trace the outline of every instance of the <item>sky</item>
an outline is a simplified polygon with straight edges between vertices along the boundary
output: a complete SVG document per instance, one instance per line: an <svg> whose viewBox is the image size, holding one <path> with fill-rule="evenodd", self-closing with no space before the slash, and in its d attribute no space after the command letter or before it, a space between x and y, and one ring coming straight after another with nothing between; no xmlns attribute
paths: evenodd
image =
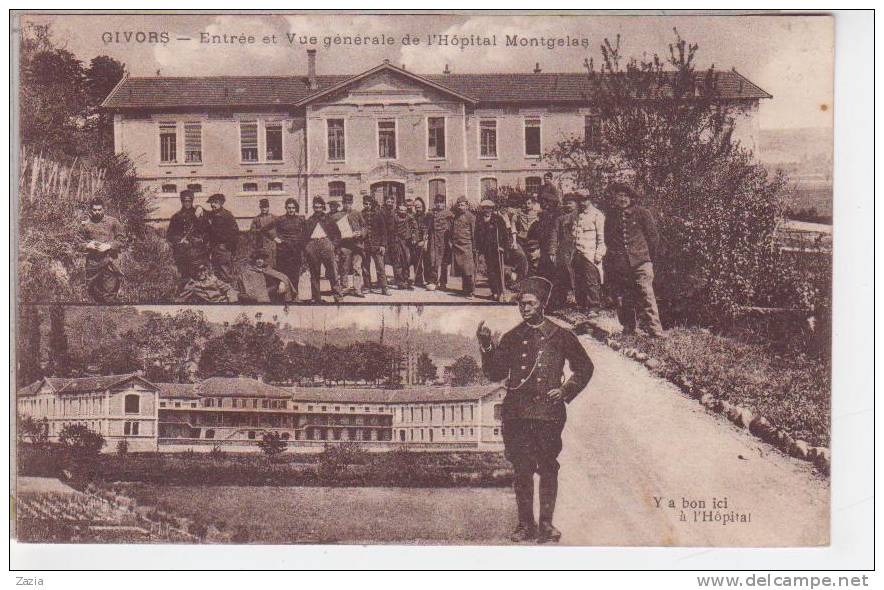
<svg viewBox="0 0 884 590"><path fill-rule="evenodd" d="M256 313L261 313L264 319L272 319L275 315L281 324L289 323L296 328L320 330L353 326L362 329L379 329L382 315L387 328L404 328L407 324L417 329L467 336L472 338L480 321L484 321L493 331L506 332L521 321L517 306L460 305L456 307L448 306L373 306L355 305L346 306L346 313L342 313L343 307L331 306L291 306L287 308L272 306L180 306L160 305L156 306L135 306L138 310L174 314L180 309L193 309L202 311L209 321L220 323L234 321L243 313L254 319Z"/></svg>
<svg viewBox="0 0 884 590"><path fill-rule="evenodd" d="M318 74L355 74L374 67L386 59L415 73L440 74L447 64L454 73L531 72L537 63L544 72L584 72L584 60L602 61L600 44L619 35L624 56L667 56L677 28L680 37L699 46L696 65L724 70L734 68L775 97L761 103L758 125L766 129L832 126L834 21L829 16L689 16L684 14L647 16L464 14L376 15L357 14L333 15L312 13L308 15L205 14L105 15L25 15L22 22L49 23L57 41L85 62L102 53L124 62L132 76L182 76L205 75L305 75L307 48L316 48ZM577 42L575 47L505 47L506 35ZM465 39L497 35L497 47L427 44L431 34ZM201 35L253 36L254 43L200 43ZM168 35L168 43L139 42L136 33ZM384 42L357 46L334 43L349 36ZM409 42L417 37L419 46Z"/></svg>

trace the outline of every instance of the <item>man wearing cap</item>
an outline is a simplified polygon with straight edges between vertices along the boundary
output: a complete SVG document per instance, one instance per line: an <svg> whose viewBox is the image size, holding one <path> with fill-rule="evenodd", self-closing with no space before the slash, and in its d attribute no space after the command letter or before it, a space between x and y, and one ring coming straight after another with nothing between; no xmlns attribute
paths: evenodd
<svg viewBox="0 0 884 590"><path fill-rule="evenodd" d="M574 251L572 259L573 283L577 305L590 313L596 313L601 305L601 286L602 282L601 265L606 252L604 225L605 225L605 216L592 202L588 194L580 193L577 200L578 210L574 217Z"/></svg>
<svg viewBox="0 0 884 590"><path fill-rule="evenodd" d="M450 251L450 236L453 214L446 206L446 199L444 195L438 193L434 198L433 210L426 215L426 230L427 246L425 272L427 284L427 290L433 291L438 287L442 289L447 289L448 267L448 258Z"/></svg>
<svg viewBox="0 0 884 590"><path fill-rule="evenodd" d="M299 213L299 207L295 198L288 198L285 202L285 215L274 217L271 222L262 227L261 233L272 240L277 250L277 261L276 268L287 276L292 287L291 301L298 302L298 288L303 262L304 234L306 221Z"/></svg>
<svg viewBox="0 0 884 590"><path fill-rule="evenodd" d="M451 248L454 268L462 276L462 295L469 297L473 296L474 288L475 256L475 244L476 222L475 216L469 210L469 204L465 196L461 196L457 199L451 230Z"/></svg>
<svg viewBox="0 0 884 590"><path fill-rule="evenodd" d="M85 270L85 278L88 292L96 302L103 303L115 300L121 287L123 274L117 263L117 259L125 241L123 225L116 218L106 214L103 201L95 198L90 204L89 216L81 222L80 235L82 241L81 248L86 253Z"/></svg>
<svg viewBox="0 0 884 590"><path fill-rule="evenodd" d="M350 237L342 237L339 247L339 273L346 289L345 293L349 293L364 298L362 276L363 244L365 222L361 213L353 209L354 196L348 193L342 197L342 216L336 220L340 227L341 223L345 223L350 233ZM346 222L341 222L342 218L346 218Z"/></svg>
<svg viewBox="0 0 884 590"><path fill-rule="evenodd" d="M166 239L172 249L174 261L183 285L195 276L196 266L205 254L204 249L204 225L198 213L202 211L194 207L194 192L188 189L180 192L181 209L172 215L166 234Z"/></svg>
<svg viewBox="0 0 884 590"><path fill-rule="evenodd" d="M537 261L539 257L539 251L537 241L529 238L531 229L538 219L536 208L537 202L534 196L529 195L522 203L520 209L513 215L513 221L518 245L520 246L526 257L528 268L527 274L536 271Z"/></svg>
<svg viewBox="0 0 884 590"><path fill-rule="evenodd" d="M559 189L553 182L553 174L550 172L546 172L543 177L543 182L539 190L539 201L542 203L544 199L551 199L556 202L557 206L561 204L561 195Z"/></svg>
<svg viewBox="0 0 884 590"><path fill-rule="evenodd" d="M317 195L313 200L313 215L307 219L304 235L307 240L304 252L310 272L311 296L313 303L322 303L320 285L321 267L325 267L326 276L331 285L335 302L340 302L342 297L337 275L337 264L335 258L335 246L341 240L341 235L337 225L325 212L325 200Z"/></svg>
<svg viewBox="0 0 884 590"><path fill-rule="evenodd" d="M501 216L495 210L495 203L488 198L480 202L480 216L476 224L476 251L483 256L490 290L495 301L502 301L505 293L504 264L505 247L506 241L509 236L508 229Z"/></svg>
<svg viewBox="0 0 884 590"><path fill-rule="evenodd" d="M514 541L558 542L561 534L552 523L557 495L558 456L562 447L561 435L566 419L566 407L587 385L593 373L593 363L573 332L549 321L543 314L553 285L543 277L530 277L519 284L518 306L523 321L495 343L489 328L481 322L477 330L484 374L492 381L504 381L507 392L502 405L502 432L506 457L513 464L514 476L513 484L518 512L518 525L510 538ZM539 525L535 523L533 506L534 490L534 472L540 475L539 492L540 499ZM572 375L566 380L563 372L566 360Z"/></svg>
<svg viewBox="0 0 884 590"><path fill-rule="evenodd" d="M558 220L562 213L557 199L547 195L541 202L541 211L536 221L529 232L529 239L537 242L539 253L537 268L538 274L546 278L554 285L560 281L556 258L555 243ZM550 309L554 309L558 301L554 299Z"/></svg>
<svg viewBox="0 0 884 590"><path fill-rule="evenodd" d="M276 243L274 240L274 230L271 228L265 232L264 228L272 225L275 218L270 212L269 200L266 197L259 200L259 214L252 220L249 231L252 239L252 249L260 249L266 251L268 255L268 265L272 267L276 267Z"/></svg>
<svg viewBox="0 0 884 590"><path fill-rule="evenodd" d="M238 281L240 301L246 303L269 303L273 302L288 303L292 301L294 289L288 277L283 273L272 268L267 263L270 255L262 249L257 249L252 252L251 263L243 267Z"/></svg>
<svg viewBox="0 0 884 590"><path fill-rule="evenodd" d="M550 304L551 309L556 309L560 307L566 302L568 293L574 286L573 260L575 249L575 231L577 212L577 201L580 197L579 193L572 192L564 195L561 213L556 219L555 230L551 235L548 247L551 260L555 262L556 272Z"/></svg>
<svg viewBox="0 0 884 590"><path fill-rule="evenodd" d="M363 242L364 248L364 255L362 261L362 269L363 281L362 292L367 294L372 286L371 275L371 263L374 262L376 275L383 295L389 295L386 281L385 256L388 239L387 232L386 217L379 207L375 198L366 193L363 197L363 208L361 212L365 234Z"/></svg>
<svg viewBox="0 0 884 590"><path fill-rule="evenodd" d="M626 333L636 332L637 324L651 337L660 337L664 335L660 319L653 284L654 274L653 265L659 246L659 234L654 219L648 210L638 205L639 196L631 187L616 182L608 189L614 204L612 210L605 218L604 229L607 251L605 260L609 282L618 301L618 317Z"/></svg>
<svg viewBox="0 0 884 590"><path fill-rule="evenodd" d="M211 209L204 216L210 258L213 270L216 277L226 283L235 284L234 259L237 249L239 237L239 228L233 215L224 208L225 196L219 192L210 196L208 200Z"/></svg>
<svg viewBox="0 0 884 590"><path fill-rule="evenodd" d="M397 208L397 212L393 228L392 238L389 239L388 255L393 266L396 287L402 289L413 290L413 286L410 271L410 262L412 258L412 253L417 241L417 230L416 221L413 214L409 214L406 204L402 203Z"/></svg>

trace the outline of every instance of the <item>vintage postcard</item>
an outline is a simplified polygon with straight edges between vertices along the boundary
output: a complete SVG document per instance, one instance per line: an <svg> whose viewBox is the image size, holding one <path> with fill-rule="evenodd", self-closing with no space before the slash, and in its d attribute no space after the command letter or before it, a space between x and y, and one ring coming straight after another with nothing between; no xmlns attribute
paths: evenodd
<svg viewBox="0 0 884 590"><path fill-rule="evenodd" d="M830 15L721 15L236 13L18 13L13 13L15 289L13 536L19 543L411 544L672 547L821 547L830 543L834 22Z"/></svg>

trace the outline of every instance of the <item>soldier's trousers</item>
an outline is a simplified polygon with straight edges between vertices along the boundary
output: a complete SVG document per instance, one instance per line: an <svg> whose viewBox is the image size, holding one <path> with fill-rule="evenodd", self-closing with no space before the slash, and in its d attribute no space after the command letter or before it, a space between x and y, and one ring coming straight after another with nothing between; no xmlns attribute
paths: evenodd
<svg viewBox="0 0 884 590"><path fill-rule="evenodd" d="M506 263L512 267L516 274L519 281L528 277L528 261L525 253L520 246L516 245L508 250L505 255Z"/></svg>
<svg viewBox="0 0 884 590"><path fill-rule="evenodd" d="M618 300L618 319L626 332L632 332L636 330L637 324L651 336L663 336L663 331L653 286L654 274L652 262L646 262L633 268L612 268L609 277L614 293Z"/></svg>
<svg viewBox="0 0 884 590"><path fill-rule="evenodd" d="M310 273L311 295L313 302L321 302L321 291L320 287L321 267L325 266L326 277L329 281L335 294L340 296L340 288L337 275L337 262L335 258L335 249L330 239L326 238L310 239L304 251Z"/></svg>
<svg viewBox="0 0 884 590"><path fill-rule="evenodd" d="M293 300L297 302L299 282L303 265L303 253L300 247L293 244L288 244L284 242L277 250L277 264L276 268L287 276L291 282L294 289Z"/></svg>
<svg viewBox="0 0 884 590"><path fill-rule="evenodd" d="M425 267L425 248L418 245L412 246L410 266L412 266L414 270L414 283L420 286L425 285L426 276Z"/></svg>
<svg viewBox="0 0 884 590"><path fill-rule="evenodd" d="M599 269L593 262L589 260L580 252L575 252L572 260L574 281L575 296L577 305L585 309L592 310L599 309L601 302L601 277Z"/></svg>
<svg viewBox="0 0 884 590"><path fill-rule="evenodd" d="M234 269L234 253L224 244L217 244L212 247L211 256L212 268L216 278L230 285L235 285L237 281Z"/></svg>
<svg viewBox="0 0 884 590"><path fill-rule="evenodd" d="M354 281L351 287L357 290L361 289L362 285L363 252L362 248L354 245L342 245L339 250L339 273L341 277L341 281L346 281L348 276L352 276Z"/></svg>
<svg viewBox="0 0 884 590"><path fill-rule="evenodd" d="M115 301L122 283L122 273L116 263L111 256L104 254L99 254L87 257L85 269L85 277L87 289L93 300L99 303L103 303Z"/></svg>
<svg viewBox="0 0 884 590"><path fill-rule="evenodd" d="M363 284L369 288L371 285L371 263L374 262L377 279L382 289L386 289L386 277L385 256L381 253L377 247L366 246L362 260L362 266Z"/></svg>
<svg viewBox="0 0 884 590"><path fill-rule="evenodd" d="M565 422L517 418L505 418L502 422L502 432L506 457L512 463L514 472L513 486L516 498L519 520L522 525L530 525L534 523L533 503L534 491L533 473L538 473L540 477L540 504L539 521L551 524L556 502L559 464L557 458L562 448L561 435Z"/></svg>

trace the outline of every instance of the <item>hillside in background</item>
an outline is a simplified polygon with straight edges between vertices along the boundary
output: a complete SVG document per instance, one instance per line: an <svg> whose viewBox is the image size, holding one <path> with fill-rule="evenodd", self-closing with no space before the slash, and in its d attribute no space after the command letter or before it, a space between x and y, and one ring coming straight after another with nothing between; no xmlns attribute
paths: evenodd
<svg viewBox="0 0 884 590"><path fill-rule="evenodd" d="M787 198L787 217L808 221L831 223L832 207L833 133L832 128L796 128L794 129L762 129L759 133L759 148L758 159L770 170L782 169L789 177L791 182L791 190Z"/></svg>

